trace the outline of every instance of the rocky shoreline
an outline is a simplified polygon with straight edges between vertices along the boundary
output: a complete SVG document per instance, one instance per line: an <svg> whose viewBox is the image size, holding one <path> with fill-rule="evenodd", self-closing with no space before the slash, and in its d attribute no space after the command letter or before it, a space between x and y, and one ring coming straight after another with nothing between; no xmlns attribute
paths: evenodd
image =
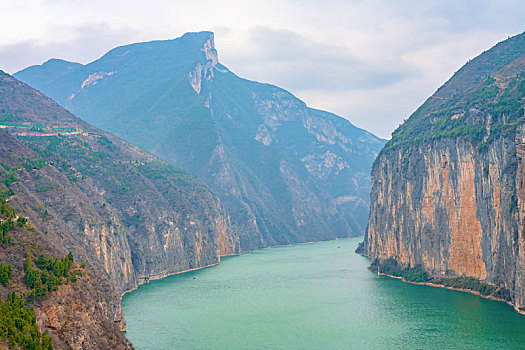
<svg viewBox="0 0 525 350"><path fill-rule="evenodd" d="M430 282L416 282L407 280L402 277L391 275L384 273L379 272L378 275L396 279L400 280L403 282L417 285L428 286L432 287L445 289L469 293L483 298L501 302L503 302L511 306L521 315L525 315L525 310L521 310L510 302L504 299L495 297L491 295L484 295L477 291L471 290L470 289L456 288Z"/></svg>

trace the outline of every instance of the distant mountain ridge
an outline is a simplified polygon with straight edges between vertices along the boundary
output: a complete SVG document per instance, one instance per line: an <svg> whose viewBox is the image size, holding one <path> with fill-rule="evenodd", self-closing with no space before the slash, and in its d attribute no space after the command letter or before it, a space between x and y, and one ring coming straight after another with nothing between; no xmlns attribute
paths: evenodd
<svg viewBox="0 0 525 350"><path fill-rule="evenodd" d="M29 67L25 70L25 74L34 76L34 79L38 79L43 85L47 85L53 82L56 78L67 74L83 66L83 65L79 63L71 62L59 59L50 59L40 66L33 66Z"/></svg>
<svg viewBox="0 0 525 350"><path fill-rule="evenodd" d="M230 215L233 230L239 234L241 250L245 251L273 245L322 240L358 235L365 231L370 189L370 167L384 141L333 114L312 109L288 92L275 86L249 81L238 77L219 62L212 32L186 33L179 39L132 44L115 48L99 59L83 66L63 61L54 61L20 71L15 76L46 94L85 120L142 147L163 159L196 175L213 189Z"/></svg>

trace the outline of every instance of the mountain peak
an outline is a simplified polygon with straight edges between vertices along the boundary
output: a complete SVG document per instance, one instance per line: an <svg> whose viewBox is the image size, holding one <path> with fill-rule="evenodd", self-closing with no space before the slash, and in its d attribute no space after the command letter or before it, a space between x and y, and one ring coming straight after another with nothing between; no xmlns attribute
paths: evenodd
<svg viewBox="0 0 525 350"><path fill-rule="evenodd" d="M71 65L78 66L82 66L82 64L76 62L68 61L63 59L57 58L51 58L42 64L42 66L64 65Z"/></svg>
<svg viewBox="0 0 525 350"><path fill-rule="evenodd" d="M185 40L191 39L194 40L199 40L201 46L200 51L204 54L206 62L205 63L197 62L193 70L188 73L188 80L193 89L199 94L200 94L202 83L202 79L210 80L214 75L214 69L216 69L219 64L217 50L215 49L214 36L214 32L199 32L197 33L187 33L180 39Z"/></svg>
<svg viewBox="0 0 525 350"><path fill-rule="evenodd" d="M211 34L206 42L205 42L202 50L205 54L207 60L211 60L212 62L212 66L214 66L218 64L218 56L214 41L214 33L209 33Z"/></svg>
<svg viewBox="0 0 525 350"><path fill-rule="evenodd" d="M34 65L24 69L17 73L21 80L31 85L37 79L41 81L43 85L50 84L55 79L59 77L70 73L84 66L79 63L68 61L61 59L53 58L48 60L40 65Z"/></svg>
<svg viewBox="0 0 525 350"><path fill-rule="evenodd" d="M206 60L211 61L211 66L216 66L218 63L218 56L217 51L215 47L214 37L214 33L209 31L202 31L200 32L189 32L183 35L180 40L184 41L188 41L190 40L194 42L198 42L202 43L201 51L205 54Z"/></svg>
<svg viewBox="0 0 525 350"><path fill-rule="evenodd" d="M147 150L163 157L204 179L222 196L221 201L227 208L243 249L252 250L264 246L332 238L362 233L366 227L370 167L383 142L354 127L347 121L330 114L308 109L306 104L281 88L242 79L218 62L213 32L186 33L180 38L139 43L117 48L98 60L87 65L75 75L65 76L43 90L84 118L108 130L115 131ZM93 84L80 88L91 75ZM117 72L109 78L108 72Z"/></svg>
<svg viewBox="0 0 525 350"><path fill-rule="evenodd" d="M206 41L210 39L213 41L214 33L211 31L200 31L198 32L186 32L185 34L178 38L174 38L173 40L179 40L177 39L186 40L195 40Z"/></svg>

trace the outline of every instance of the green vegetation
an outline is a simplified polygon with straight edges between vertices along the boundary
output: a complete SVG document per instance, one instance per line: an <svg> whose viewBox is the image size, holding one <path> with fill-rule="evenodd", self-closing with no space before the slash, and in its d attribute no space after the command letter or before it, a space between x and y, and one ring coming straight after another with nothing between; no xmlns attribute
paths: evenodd
<svg viewBox="0 0 525 350"><path fill-rule="evenodd" d="M421 267L409 268L400 268L395 260L391 258L381 262L376 258L368 269L376 273L378 270L382 273L390 276L399 277L406 281L424 283L426 282L453 288L458 289L463 289L478 292L484 296L490 296L505 300L510 300L510 294L508 290L502 287L497 287L496 285L488 283L472 277L430 277Z"/></svg>
<svg viewBox="0 0 525 350"><path fill-rule="evenodd" d="M4 170L4 172L0 172L0 176L2 182L8 187L13 183L15 183L17 180L16 176L14 175L16 171L24 170L24 169L28 171L33 169L37 170L42 168L47 165L46 159L40 159L36 160L28 159L21 156L14 165L10 165L5 163L0 163L0 165Z"/></svg>
<svg viewBox="0 0 525 350"><path fill-rule="evenodd" d="M423 269L419 268L413 268L405 271L404 275L403 273L403 278L408 281L417 282L424 282L428 281L428 276L426 272Z"/></svg>
<svg viewBox="0 0 525 350"><path fill-rule="evenodd" d="M59 285L70 282L74 283L77 281L76 272L69 273L74 260L72 254L70 253L64 258L60 259L46 258L42 253L36 262L37 268L33 268L32 256L29 253L24 263L24 281L27 287L31 289L31 291L28 296L28 301L30 302L34 301L35 297L41 296L45 298L48 292L52 292L57 290Z"/></svg>
<svg viewBox="0 0 525 350"><path fill-rule="evenodd" d="M36 295L46 295L48 290L56 290L59 283L55 277L53 282L54 270L62 276L68 275L74 257L70 254L63 259L56 259L50 263L46 260L46 270L39 274L39 270L33 269L29 256L24 265L25 276L24 281L27 286L33 288L27 296L25 301L20 295L12 291L8 293L5 303L0 296L0 341L9 343L9 348L38 349L46 350L53 349L52 339L47 333L41 334L37 325L33 307L26 304L34 301ZM28 169L46 165L43 161L19 163L15 168L2 163L2 169L7 169L7 173L0 173L2 184L8 188L0 193L0 231L2 245L8 246L12 238L7 234L16 227L21 228L27 224L27 219L22 216L18 216L16 210L7 203L6 196L15 194L10 187L17 180L13 173L17 168ZM13 275L13 265L0 263L0 284L6 288ZM49 265L52 269L51 276L46 272ZM75 281L77 276L73 274Z"/></svg>
<svg viewBox="0 0 525 350"><path fill-rule="evenodd" d="M0 122L5 125L9 123L7 122L21 122L28 121L27 117L22 117L18 111L4 108L0 108Z"/></svg>
<svg viewBox="0 0 525 350"><path fill-rule="evenodd" d="M492 284L476 279L472 277L451 277L447 278L438 278L433 280L433 283L441 285L458 289L465 289L478 292L482 295L487 296L492 296L500 298L505 300L509 300L507 291Z"/></svg>
<svg viewBox="0 0 525 350"><path fill-rule="evenodd" d="M26 137L19 139L23 142L48 163L52 165L68 178L72 184L81 183L88 178L94 179L106 189L108 203L114 206L126 206L131 202L135 207L141 199L137 194L148 190L153 186L163 196L170 198L190 197L202 193L209 192L208 188L202 183L184 171L163 162L139 157L130 159L127 154L123 157L121 152L109 137L103 135L94 137L86 139L71 137L54 136L45 138L37 137ZM46 177L38 177L35 182L35 190L39 193L61 190L64 186L53 181ZM137 227L143 224L144 220L138 215L128 215L124 224ZM44 206L38 207L42 220L47 221L52 213ZM179 208L189 205L185 200L170 200L171 206ZM101 205L100 212L104 211L104 204ZM97 223L89 223L90 227Z"/></svg>
<svg viewBox="0 0 525 350"><path fill-rule="evenodd" d="M11 242L11 238L8 233L15 228L15 223L13 220L17 215L16 210L6 202L5 197L0 197L0 241L1 245L8 247ZM23 217L19 217L16 222L17 226L21 227L25 224L27 220Z"/></svg>
<svg viewBox="0 0 525 350"><path fill-rule="evenodd" d="M37 170L48 164L44 159L35 160L27 159L19 156L17 164L11 165L4 163L0 163L0 182L3 186L0 187L0 199L3 203L4 200L10 196L14 195L14 192L10 186L18 181L15 173L25 170L27 171L32 170Z"/></svg>
<svg viewBox="0 0 525 350"><path fill-rule="evenodd" d="M0 282L3 286L7 286L9 280L12 276L13 269L11 265L7 264L5 265L1 263L0 264Z"/></svg>
<svg viewBox="0 0 525 350"><path fill-rule="evenodd" d="M207 187L202 183L194 180L192 176L188 173L184 171L166 163L158 161L151 161L151 162L139 165L139 168L144 176L150 179L163 180L168 181L172 179L185 186L196 186L196 189L200 190L209 191Z"/></svg>
<svg viewBox="0 0 525 350"><path fill-rule="evenodd" d="M519 126L525 122L524 108L525 98L525 76L523 72L517 76L506 81L506 86L492 77L488 76L465 94L445 98L429 111L428 105L436 104L432 98L419 109L401 126L393 132L392 137L383 150L385 152L400 147L429 142L445 138L461 138L471 143L478 148L478 151L484 151L490 143L499 137L514 134Z"/></svg>
<svg viewBox="0 0 525 350"><path fill-rule="evenodd" d="M29 293L21 291L25 298L25 302L22 296L14 292L10 292L4 304L0 297L0 340L9 342L9 348L40 349L53 349L52 339L47 333L41 334L37 326L33 307L26 305L34 302L37 297L46 298L49 292L57 291L59 286L65 283L76 283L78 274L83 273L78 270L70 271L74 261L72 253L68 253L64 258L51 258L41 254L36 261L36 269L33 263L32 255L28 254L23 266L24 270L23 282L29 289ZM15 228L15 217L17 227L22 228L28 223L27 219L22 216L18 216L16 210L6 202L6 195L1 195L0 200L0 210L2 242L7 246L12 239L6 234ZM13 275L13 265L0 263L0 283L6 288ZM34 162L29 161L17 164L17 169L32 169L45 166L46 162L43 160ZM14 169L2 163L3 168L8 169L8 175L2 178L10 181L3 181L4 185L9 186L14 183L12 173ZM48 216L46 204L42 208L44 217Z"/></svg>
<svg viewBox="0 0 525 350"><path fill-rule="evenodd" d="M414 282L428 282L429 278L426 272L420 267L406 268L403 269L399 268L397 263L394 259L390 258L383 262L379 262L376 258L372 263L369 269L372 271L377 272L378 270L382 273L392 276L398 277L402 277L404 280Z"/></svg>
<svg viewBox="0 0 525 350"><path fill-rule="evenodd" d="M12 174L7 174L2 180L3 183L8 187L12 184L16 182L17 180L17 178Z"/></svg>
<svg viewBox="0 0 525 350"><path fill-rule="evenodd" d="M15 218L17 214L15 209L6 202L5 198L4 197L2 201L0 204L0 215L3 220L8 220L13 219Z"/></svg>
<svg viewBox="0 0 525 350"><path fill-rule="evenodd" d="M36 319L33 308L28 306L21 297L13 292L9 292L5 304L0 297L0 338L3 342L8 341L10 348L16 348L20 347L25 349L44 350L53 349L52 341L47 331L41 334L36 323Z"/></svg>
<svg viewBox="0 0 525 350"><path fill-rule="evenodd" d="M17 220L17 225L18 227L22 227L27 223L27 219L25 217L19 216Z"/></svg>

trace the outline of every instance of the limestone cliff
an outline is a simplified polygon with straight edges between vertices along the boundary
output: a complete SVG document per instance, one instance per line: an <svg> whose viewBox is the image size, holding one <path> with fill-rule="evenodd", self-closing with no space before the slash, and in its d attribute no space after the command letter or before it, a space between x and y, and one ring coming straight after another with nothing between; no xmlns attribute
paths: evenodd
<svg viewBox="0 0 525 350"><path fill-rule="evenodd" d="M394 133L374 163L372 174L371 210L363 248L366 255L381 262L392 259L402 268L421 267L433 276L470 276L489 283L508 294L507 299L519 309L525 310L525 234L524 230L525 208L524 173L525 127L524 105L525 89L525 35L521 34L502 42L465 65L401 126Z"/></svg>
<svg viewBox="0 0 525 350"><path fill-rule="evenodd" d="M101 58L64 75L51 69L47 63L20 71L16 76L45 93L85 120L149 151L167 162L198 176L217 194L231 219L233 230L239 234L240 247L244 251L270 246L359 235L365 231L370 187L370 167L384 141L333 114L309 108L305 103L281 88L240 78L219 62L212 32L187 33L178 39L133 44L115 48ZM86 86L85 81L94 81Z"/></svg>
<svg viewBox="0 0 525 350"><path fill-rule="evenodd" d="M56 348L130 348L130 344L120 332L125 326L120 304L121 294L135 288L138 284L186 270L218 263L221 255L239 253L238 237L231 229L230 222L218 200L208 188L194 177L157 159L139 148L95 128L77 118L37 91L0 71L0 190L9 170L15 181L10 186L9 204L31 221L33 241L22 243L27 235L22 232L12 238L14 242L7 248L0 247L0 261L12 263L19 270L27 252L36 256L44 249L59 256L72 252L78 264L85 264L86 275L75 285L63 286L46 299L38 297L34 304L38 324L42 331L49 330ZM17 284L12 284L7 291L26 292Z"/></svg>

